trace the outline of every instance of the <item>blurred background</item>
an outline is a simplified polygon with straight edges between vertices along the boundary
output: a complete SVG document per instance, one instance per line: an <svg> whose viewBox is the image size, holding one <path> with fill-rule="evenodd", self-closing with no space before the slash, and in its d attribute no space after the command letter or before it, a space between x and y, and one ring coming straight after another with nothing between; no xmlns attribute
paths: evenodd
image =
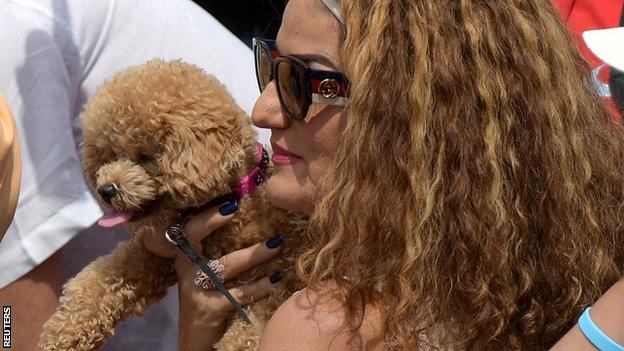
<svg viewBox="0 0 624 351"><path fill-rule="evenodd" d="M255 36L263 38L272 39L276 37L279 27L282 14L287 0L230 0L226 1L193 1L208 12L226 27L247 45L251 48L251 38Z"/></svg>

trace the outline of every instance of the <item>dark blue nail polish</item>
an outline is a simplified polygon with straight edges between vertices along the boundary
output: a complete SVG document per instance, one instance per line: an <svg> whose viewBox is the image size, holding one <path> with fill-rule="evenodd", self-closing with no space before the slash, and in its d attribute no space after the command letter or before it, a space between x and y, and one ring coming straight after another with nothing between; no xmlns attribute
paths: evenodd
<svg viewBox="0 0 624 351"><path fill-rule="evenodd" d="M266 241L266 246L270 249L274 249L278 247L283 244L283 238L282 234L279 234L275 236Z"/></svg>
<svg viewBox="0 0 624 351"><path fill-rule="evenodd" d="M220 207L218 211L223 216L227 216L235 212L238 208L238 203L237 199L233 199L228 202Z"/></svg>
<svg viewBox="0 0 624 351"><path fill-rule="evenodd" d="M269 277L269 280L271 284L275 284L281 281L282 279L282 272L277 272L273 274Z"/></svg>

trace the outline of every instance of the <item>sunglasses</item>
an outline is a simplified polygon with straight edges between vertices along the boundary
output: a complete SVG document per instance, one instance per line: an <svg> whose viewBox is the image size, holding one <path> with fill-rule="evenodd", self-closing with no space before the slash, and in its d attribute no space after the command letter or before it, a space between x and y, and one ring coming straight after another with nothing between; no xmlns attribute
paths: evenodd
<svg viewBox="0 0 624 351"><path fill-rule="evenodd" d="M264 40L254 37L252 41L254 54L256 75L261 93L271 81L275 81L281 106L290 117L296 120L302 120L306 117L311 103L320 103L328 105L347 106L348 102L348 81L341 72L312 69L307 63L296 57L289 55L280 55L273 40Z"/></svg>

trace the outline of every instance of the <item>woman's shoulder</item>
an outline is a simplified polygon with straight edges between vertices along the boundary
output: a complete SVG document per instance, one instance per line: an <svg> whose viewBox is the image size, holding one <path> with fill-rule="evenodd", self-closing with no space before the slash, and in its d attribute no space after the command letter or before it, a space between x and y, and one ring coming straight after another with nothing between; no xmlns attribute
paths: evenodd
<svg viewBox="0 0 624 351"><path fill-rule="evenodd" d="M382 350L383 336L381 329L382 321L378 310L367 306L362 326L357 331L349 331L346 325L346 312L335 291L331 289L316 291L305 289L294 294L280 306L268 323L261 339L259 350L325 350Z"/></svg>

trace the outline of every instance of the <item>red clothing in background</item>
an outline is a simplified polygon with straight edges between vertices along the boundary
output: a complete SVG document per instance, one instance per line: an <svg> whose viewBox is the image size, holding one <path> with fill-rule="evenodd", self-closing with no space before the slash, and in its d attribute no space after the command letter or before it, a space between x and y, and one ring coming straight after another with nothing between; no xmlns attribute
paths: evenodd
<svg viewBox="0 0 624 351"><path fill-rule="evenodd" d="M553 0L560 10L564 22L568 25L583 53L590 63L592 69L595 70L603 64L598 58L593 55L587 47L582 39L582 33L587 30L611 28L620 26L620 22L624 5L624 0ZM600 72L599 79L602 83L609 84L610 69L607 67ZM617 116L619 116L613 99L607 99L607 103L612 109ZM618 45L624 45L624 43L618 43Z"/></svg>

